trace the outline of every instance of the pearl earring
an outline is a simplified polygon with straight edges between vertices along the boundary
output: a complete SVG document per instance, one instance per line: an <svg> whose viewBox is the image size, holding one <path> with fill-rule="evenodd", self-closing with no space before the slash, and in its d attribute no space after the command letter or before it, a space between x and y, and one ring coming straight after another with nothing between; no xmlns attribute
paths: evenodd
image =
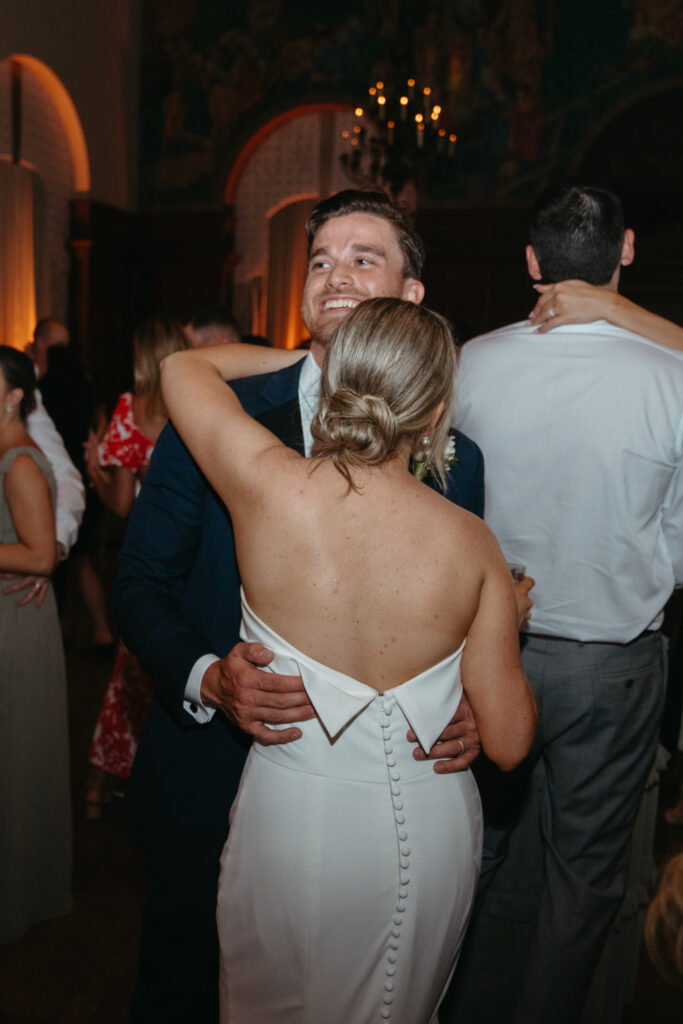
<svg viewBox="0 0 683 1024"><path fill-rule="evenodd" d="M431 454L431 439L429 435L424 435L420 441L420 445L421 449L418 457L420 461L428 462Z"/></svg>

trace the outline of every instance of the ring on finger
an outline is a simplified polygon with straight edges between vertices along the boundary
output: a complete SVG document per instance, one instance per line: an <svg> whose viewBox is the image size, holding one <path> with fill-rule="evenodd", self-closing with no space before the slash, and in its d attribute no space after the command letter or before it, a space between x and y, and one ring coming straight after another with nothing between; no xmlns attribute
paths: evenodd
<svg viewBox="0 0 683 1024"><path fill-rule="evenodd" d="M35 581L33 585L33 589L36 591L40 589L42 585L42 581Z"/></svg>
<svg viewBox="0 0 683 1024"><path fill-rule="evenodd" d="M465 753L465 746L462 740L463 739L458 739L458 741L460 745L460 756Z"/></svg>
<svg viewBox="0 0 683 1024"><path fill-rule="evenodd" d="M548 310L548 314L550 318L555 318L556 314L552 306L549 306Z"/></svg>

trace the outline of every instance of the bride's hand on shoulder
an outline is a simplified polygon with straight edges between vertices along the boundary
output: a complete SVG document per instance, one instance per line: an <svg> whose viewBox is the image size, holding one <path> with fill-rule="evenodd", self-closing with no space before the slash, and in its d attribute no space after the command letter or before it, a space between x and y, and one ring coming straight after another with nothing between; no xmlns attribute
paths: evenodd
<svg viewBox="0 0 683 1024"><path fill-rule="evenodd" d="M537 333L545 333L559 326L572 323L590 323L600 319L613 320L618 297L616 293L602 287L595 286L580 280L568 280L550 284L535 284L534 289L540 294L534 308L529 315L529 323L537 328Z"/></svg>
<svg viewBox="0 0 683 1024"><path fill-rule="evenodd" d="M263 745L285 744L301 737L300 729L273 729L268 726L304 722L316 716L299 676L280 675L262 670L273 659L273 653L260 644L240 642L222 659L216 662L205 671L201 686L202 701L208 706L222 710L230 720L246 733Z"/></svg>
<svg viewBox="0 0 683 1024"><path fill-rule="evenodd" d="M455 715L427 755L418 744L413 752L414 759L419 761L434 760L434 771L440 774L453 773L466 770L479 755L481 747L479 734L471 707L464 693ZM417 744L417 737L411 728L407 735L408 741Z"/></svg>

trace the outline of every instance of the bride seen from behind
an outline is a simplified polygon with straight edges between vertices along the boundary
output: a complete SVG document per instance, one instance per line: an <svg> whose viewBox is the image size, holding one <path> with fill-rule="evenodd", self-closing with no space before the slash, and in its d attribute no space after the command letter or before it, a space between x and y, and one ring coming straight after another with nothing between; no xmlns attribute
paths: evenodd
<svg viewBox="0 0 683 1024"><path fill-rule="evenodd" d="M455 356L448 326L441 317L407 301L382 298L363 302L345 318L326 349L312 458L306 460L245 414L225 380L271 371L301 358L300 353L236 346L174 354L161 365L164 396L173 422L232 516L242 583L245 635L275 651L274 670L300 671L318 717L302 725L302 739L285 746L251 748L222 861L218 916L221 941L221 1018L237 1023L277 1013L283 1022L388 1020L415 1023L433 1021L460 949L478 876L481 841L481 807L470 771L439 777L428 763L415 761L405 734L411 725L427 750L454 713L465 686L486 754L503 769L512 769L530 750L537 712L520 664L516 604L511 576L495 539L483 522L417 481L408 470L412 453L430 447L433 474L441 475L451 412Z"/></svg>

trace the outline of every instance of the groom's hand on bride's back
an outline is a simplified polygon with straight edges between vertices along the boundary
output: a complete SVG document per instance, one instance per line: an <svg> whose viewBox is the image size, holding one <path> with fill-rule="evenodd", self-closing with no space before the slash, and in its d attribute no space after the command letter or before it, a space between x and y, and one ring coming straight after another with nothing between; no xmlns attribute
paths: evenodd
<svg viewBox="0 0 683 1024"><path fill-rule="evenodd" d="M434 770L440 774L454 773L467 769L477 757L481 749L480 738L472 710L467 697L463 694L455 715L427 755L418 744L412 754L416 760L424 761L429 759L435 761ZM417 738L413 730L408 730L407 737L409 741L417 744Z"/></svg>
<svg viewBox="0 0 683 1024"><path fill-rule="evenodd" d="M273 659L273 653L258 643L240 642L224 658L211 665L203 675L200 694L205 705L222 710L233 723L263 745L285 744L301 737L300 729L273 729L268 727L305 721L314 717L315 713L306 693L300 676L280 675L262 670Z"/></svg>

